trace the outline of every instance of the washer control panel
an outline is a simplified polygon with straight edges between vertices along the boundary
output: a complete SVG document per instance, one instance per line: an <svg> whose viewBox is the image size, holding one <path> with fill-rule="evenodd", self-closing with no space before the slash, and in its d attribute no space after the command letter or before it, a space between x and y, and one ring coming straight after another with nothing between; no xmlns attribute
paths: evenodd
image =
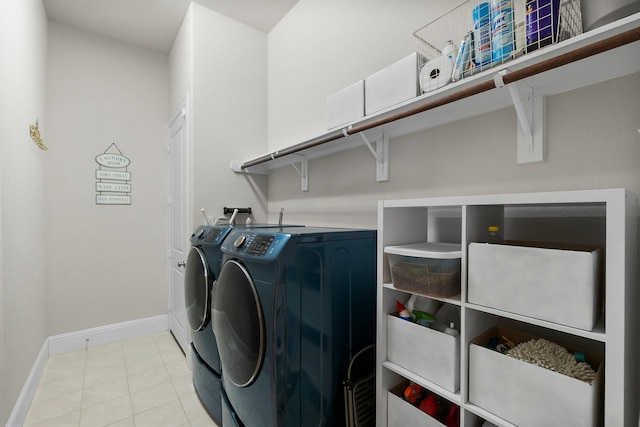
<svg viewBox="0 0 640 427"><path fill-rule="evenodd" d="M250 246L247 251L247 254L255 256L265 256L272 243L275 239L275 236L271 235L258 235L253 240Z"/></svg>
<svg viewBox="0 0 640 427"><path fill-rule="evenodd" d="M291 236L290 234L280 233L256 232L248 230L240 230L236 229L231 231L223 243L221 248L224 253L232 254L235 256L240 256L268 261L275 259L284 247Z"/></svg>
<svg viewBox="0 0 640 427"><path fill-rule="evenodd" d="M194 232L191 237L191 241L192 245L209 244L220 245L222 241L228 232L230 227L224 227L212 226L200 225Z"/></svg>

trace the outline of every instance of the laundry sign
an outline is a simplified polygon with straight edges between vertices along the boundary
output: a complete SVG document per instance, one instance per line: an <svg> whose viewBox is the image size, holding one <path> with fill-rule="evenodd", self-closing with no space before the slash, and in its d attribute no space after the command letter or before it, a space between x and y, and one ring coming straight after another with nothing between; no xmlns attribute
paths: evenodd
<svg viewBox="0 0 640 427"><path fill-rule="evenodd" d="M100 168L96 170L96 204L101 205L131 205L131 173L128 169L131 160L122 153L114 142L102 153L96 156L95 160L98 164Z"/></svg>

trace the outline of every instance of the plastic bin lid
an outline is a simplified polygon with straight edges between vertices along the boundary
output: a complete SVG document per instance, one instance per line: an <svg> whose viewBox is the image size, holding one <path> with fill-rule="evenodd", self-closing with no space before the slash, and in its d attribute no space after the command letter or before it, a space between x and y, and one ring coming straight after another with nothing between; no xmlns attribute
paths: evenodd
<svg viewBox="0 0 640 427"><path fill-rule="evenodd" d="M386 246L384 250L387 253L397 255L423 258L452 259L461 258L462 254L461 248L461 244L455 243L423 242L423 243L395 246Z"/></svg>

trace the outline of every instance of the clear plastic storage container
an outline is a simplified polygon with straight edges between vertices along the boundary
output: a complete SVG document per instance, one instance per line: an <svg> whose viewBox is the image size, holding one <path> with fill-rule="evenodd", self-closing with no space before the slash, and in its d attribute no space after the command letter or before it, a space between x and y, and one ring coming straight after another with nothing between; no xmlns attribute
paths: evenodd
<svg viewBox="0 0 640 427"><path fill-rule="evenodd" d="M460 294L461 245L453 243L438 243L429 242L398 246L387 246L384 251L388 256L393 286L399 289L430 296L446 298Z"/></svg>

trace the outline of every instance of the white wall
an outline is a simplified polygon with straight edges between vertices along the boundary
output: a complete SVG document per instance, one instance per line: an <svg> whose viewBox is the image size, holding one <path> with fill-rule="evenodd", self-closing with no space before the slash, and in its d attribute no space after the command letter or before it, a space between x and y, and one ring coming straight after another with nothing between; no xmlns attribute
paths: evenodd
<svg viewBox="0 0 640 427"><path fill-rule="evenodd" d="M376 227L376 200L394 198L615 187L625 187L640 195L640 138L638 134L640 111L640 73L547 98L547 140L545 162L517 166L515 153L516 117L512 107L392 140L390 147L390 182L376 183L374 159L365 147L309 162L309 193L300 193L300 179L292 167L281 168L272 173L269 180L269 216L274 219L282 206L288 221L318 225ZM383 0L316 1L301 0L269 35L269 149L273 150L325 133L325 100L326 96L370 74L415 50L412 32L436 16L429 2L400 0L387 5Z"/></svg>
<svg viewBox="0 0 640 427"><path fill-rule="evenodd" d="M326 133L325 98L329 95L416 51L416 41L412 32L450 8L452 2L447 0L400 0L396 1L378 0L300 0L269 34L268 67L269 80L269 152Z"/></svg>
<svg viewBox="0 0 640 427"><path fill-rule="evenodd" d="M0 103L0 355L0 424L5 424L47 334L45 312L45 255L43 243L45 211L44 206L44 162L48 153L39 150L29 137L29 126L38 119L44 139L47 144L47 119L45 113L46 33L47 25L45 12L40 0L10 0L0 2L0 56L3 64L0 68L0 91L2 99Z"/></svg>
<svg viewBox="0 0 640 427"><path fill-rule="evenodd" d="M267 123L267 76L266 67L267 39L266 34L218 14L193 2L170 54L171 71L171 94L172 109L176 109L186 90L189 94L191 111L190 128L190 147L191 215L192 227L203 222L200 209L204 208L209 216L217 217L223 215L223 207L251 207L255 221L264 221L266 217L267 201L266 178L237 175L230 170L230 161L262 154L267 151L266 143Z"/></svg>
<svg viewBox="0 0 640 427"><path fill-rule="evenodd" d="M49 35L47 94L48 140L50 148L47 154L47 192L46 205L47 231L41 239L47 251L47 305L48 335L73 331L167 313L167 307L167 174L167 160L169 97L168 57L50 22ZM132 161L128 169L132 175L131 205L117 206L95 205L97 157L113 143Z"/></svg>

